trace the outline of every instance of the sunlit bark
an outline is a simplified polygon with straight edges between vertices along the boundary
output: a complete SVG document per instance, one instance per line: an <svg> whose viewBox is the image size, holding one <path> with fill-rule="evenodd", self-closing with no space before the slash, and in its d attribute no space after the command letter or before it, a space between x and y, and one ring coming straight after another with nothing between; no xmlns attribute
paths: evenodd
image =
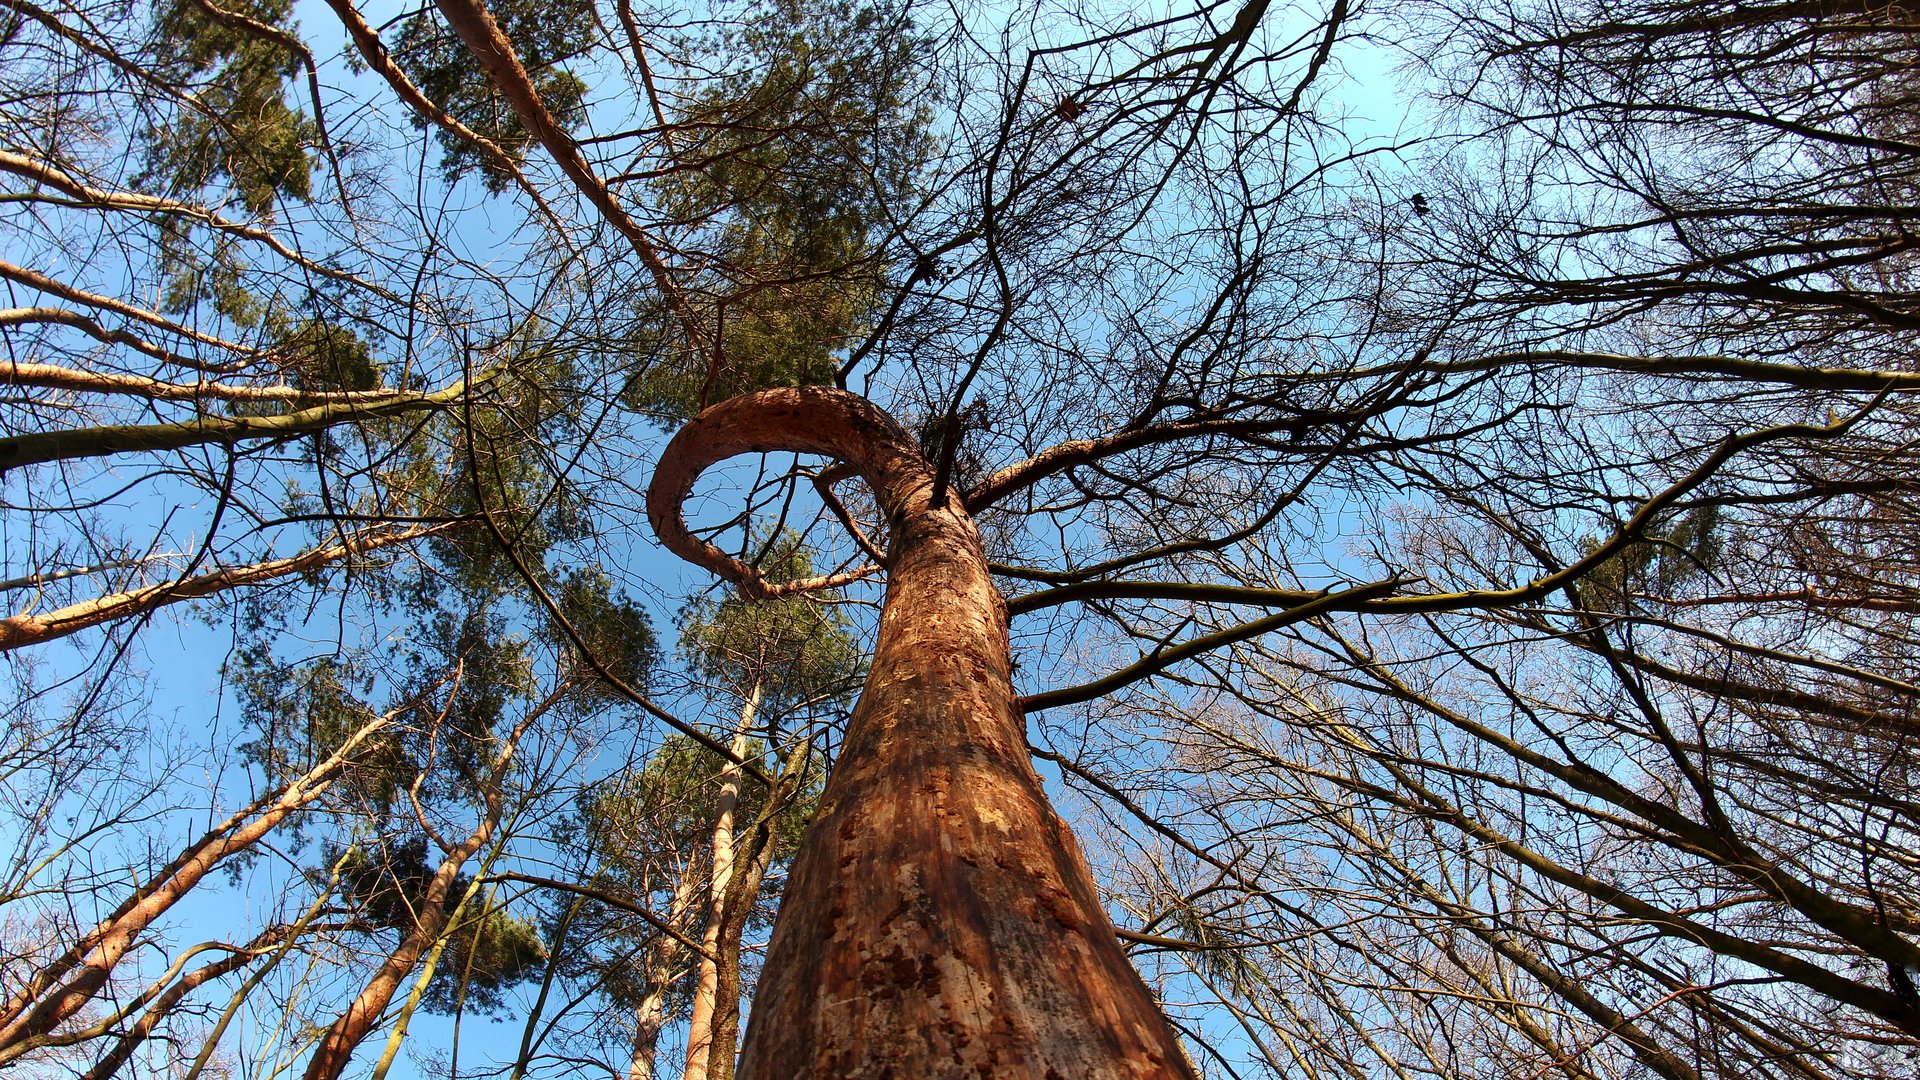
<svg viewBox="0 0 1920 1080"><path fill-rule="evenodd" d="M832 455L856 467L873 488L891 523L890 580L870 675L820 806L792 868L748 1030L739 1075L831 1077L1025 1075L1156 1077L1192 1075L1173 1033L1121 951L1074 837L1049 805L1027 755L1024 725L1010 682L1005 607L991 582L975 525L956 500L932 507L933 472L910 437L886 415L852 394L821 388L765 390L714 406L684 428L664 453L647 500L654 529L673 551L738 581L754 573L687 531L679 507L704 467L735 454L780 450Z"/></svg>

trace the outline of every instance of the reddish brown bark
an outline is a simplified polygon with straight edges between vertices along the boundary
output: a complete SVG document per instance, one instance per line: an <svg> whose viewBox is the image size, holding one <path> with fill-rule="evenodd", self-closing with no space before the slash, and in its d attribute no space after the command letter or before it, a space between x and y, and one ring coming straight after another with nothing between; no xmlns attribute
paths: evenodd
<svg viewBox="0 0 1920 1080"><path fill-rule="evenodd" d="M740 1073L745 1078L1192 1077L1173 1032L1120 949L1076 842L1047 801L1027 753L1023 720L1011 684L1005 607L990 579L975 525L956 499L931 507L932 471L910 436L881 411L854 395L825 388L773 389L723 402L697 416L668 446L649 492L648 509L655 531L671 550L759 592L758 575L687 532L679 508L701 470L734 454L794 450L838 457L865 476L890 519L889 585L869 677L821 803L792 869L751 1015Z"/></svg>

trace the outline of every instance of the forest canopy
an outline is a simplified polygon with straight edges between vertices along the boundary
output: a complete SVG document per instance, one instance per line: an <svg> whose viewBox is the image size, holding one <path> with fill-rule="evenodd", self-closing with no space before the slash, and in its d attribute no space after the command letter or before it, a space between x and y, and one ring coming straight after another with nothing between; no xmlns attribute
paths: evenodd
<svg viewBox="0 0 1920 1080"><path fill-rule="evenodd" d="M0 920L0 1066L39 1076L732 1077L765 970L777 910L861 735L856 717L911 530L878 467L834 459L823 427L801 420L681 488L666 524L648 498L664 460L740 402L828 402L883 441L929 511L965 521L1004 608L1022 759L1077 840L1108 927L1197 1076L1675 1080L1911 1078L1920 1061L1920 376L1911 335L1920 327L1920 12L1902 3L1621 0L959 5L900 0L441 0L422 6L276 0L0 0Z"/></svg>

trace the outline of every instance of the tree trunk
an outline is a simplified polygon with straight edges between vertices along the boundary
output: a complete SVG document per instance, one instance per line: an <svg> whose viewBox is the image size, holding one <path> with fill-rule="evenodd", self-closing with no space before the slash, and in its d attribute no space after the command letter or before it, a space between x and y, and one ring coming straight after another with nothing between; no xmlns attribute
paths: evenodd
<svg viewBox="0 0 1920 1080"><path fill-rule="evenodd" d="M449 893L463 864L490 838L496 819L489 813L478 829L444 857L423 895L415 901L415 923L345 1011L338 1016L322 1034L305 1071L305 1080L338 1080L347 1067L355 1050L379 1021L400 986L447 925Z"/></svg>
<svg viewBox="0 0 1920 1080"><path fill-rule="evenodd" d="M654 1080L658 1041L666 1022L666 998L677 975L676 969L682 946L664 933L645 950L647 969L646 991L635 1009L635 1028L627 1080ZM665 921L676 928L680 927L693 901L697 877L690 862L678 876Z"/></svg>
<svg viewBox="0 0 1920 1080"><path fill-rule="evenodd" d="M764 589L755 573L688 532L678 509L704 467L739 453L793 451L837 456L865 475L891 522L890 577L871 671L820 806L791 871L749 1023L740 1075L749 1078L1054 1076L1076 1078L1193 1076L1176 1037L1121 951L1074 838L1047 802L1026 750L1024 720L1012 688L1005 608L989 577L977 530L956 497L931 505L932 471L912 439L889 417L855 395L824 388L772 389L721 403L696 417L668 446L649 492L649 515L660 539L673 551L739 582L750 596Z"/></svg>
<svg viewBox="0 0 1920 1080"><path fill-rule="evenodd" d="M378 1023L404 979L436 943L448 925L450 893L462 867L491 840L503 816L502 780L522 737L530 725L562 699L568 688L563 681L520 719L496 752L487 775L477 782L485 809L475 829L459 844L449 847L422 895L413 903L414 923L352 1003L322 1032L305 1073L305 1080L339 1080L357 1048ZM382 1061L390 1061L398 1045L393 1043ZM402 1032L409 1014L403 1010L401 1024ZM384 1065L376 1067L376 1074L384 1073Z"/></svg>
<svg viewBox="0 0 1920 1080"><path fill-rule="evenodd" d="M720 986L720 946L723 922L728 915L727 898L734 867L734 816L740 792L741 770L731 763L722 770L712 841L709 894L702 945L707 955L700 958L689 1023L686 1062L682 1080L708 1080L708 1048L712 1044L714 1012ZM755 719L762 689L757 679L748 693L730 748L736 757L743 757L751 746L749 731Z"/></svg>
<svg viewBox="0 0 1920 1080"><path fill-rule="evenodd" d="M119 1036L106 1053L82 1076L80 1080L107 1080L119 1074L140 1047L151 1037L162 1021L168 1018L186 997L203 984L239 969L259 958L256 952L242 950L190 972L155 998L152 1004L134 1025Z"/></svg>
<svg viewBox="0 0 1920 1080"><path fill-rule="evenodd" d="M812 754L810 738L795 741L756 821L746 830L736 852L736 871L727 889L722 923L715 950L717 960L716 1005L707 1055L707 1080L735 1080L739 1044L742 938L775 853L777 828L784 817L793 810L791 805Z"/></svg>
<svg viewBox="0 0 1920 1080"><path fill-rule="evenodd" d="M38 1037L47 1034L91 1003L108 984L117 964L151 927L227 858L250 849L287 818L324 795L333 777L360 744L391 722L390 714L368 722L314 768L233 815L181 851L154 879L131 895L67 951L39 969L0 1006L0 1064L15 1058Z"/></svg>

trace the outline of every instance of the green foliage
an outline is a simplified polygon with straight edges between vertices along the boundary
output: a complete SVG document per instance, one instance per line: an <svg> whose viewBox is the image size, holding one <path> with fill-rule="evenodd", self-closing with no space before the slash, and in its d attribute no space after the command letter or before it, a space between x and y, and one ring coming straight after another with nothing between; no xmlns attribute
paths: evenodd
<svg viewBox="0 0 1920 1080"><path fill-rule="evenodd" d="M537 924L493 907L479 917L466 919L448 931L448 943L420 1005L429 1012L450 1014L459 1009L497 1015L507 1009L506 989L539 974L548 956Z"/></svg>
<svg viewBox="0 0 1920 1080"><path fill-rule="evenodd" d="M816 699L845 700L856 690L864 662L847 620L830 604L817 597L803 595L753 602L732 594L724 600L696 599L680 613L680 647L694 673L744 697L756 685L763 696L764 708L777 709ZM815 576L811 554L792 533L783 533L768 544L759 565L762 575L776 583Z"/></svg>
<svg viewBox="0 0 1920 1080"><path fill-rule="evenodd" d="M313 123L286 104L285 83L298 72L298 59L278 44L208 18L192 0L170 0L158 8L154 25L154 67L169 80L192 87L192 102L148 128L141 184L165 194L184 197L221 181L228 183L250 214L266 214L282 196L305 200L311 196L312 171L307 149L316 135ZM290 28L291 0L223 0L223 7L277 28Z"/></svg>
<svg viewBox="0 0 1920 1080"><path fill-rule="evenodd" d="M662 912L670 906L669 895L686 874L700 878L708 862L725 760L702 744L678 735L669 737L644 763L610 778L581 796L573 825L576 846L594 853L591 872L593 886ZM633 1007L649 990L650 972L632 961L633 951L659 938L656 928L613 908L589 903L574 923L596 947L577 962L591 968L602 993L621 1007ZM773 822L776 863L784 863L794 855L824 786L824 769L815 761L804 788ZM742 783L735 815L736 829L752 824L763 810L765 791L759 784ZM685 1007L691 993L690 964L667 989L668 1012ZM764 886L752 925L763 928L772 918L766 901L777 892L778 882ZM767 747L755 740L746 751L750 759L765 760ZM684 929L698 937L695 924Z"/></svg>
<svg viewBox="0 0 1920 1080"><path fill-rule="evenodd" d="M533 140L507 102L454 33L437 17L423 9L403 22L391 50L398 65L424 93L462 123L494 143L518 164ZM592 45L600 29L592 0L495 0L487 7L511 40L541 99L560 124L571 129L584 119L586 83L560 66ZM511 178L465 141L437 128L435 133L443 151L441 170L453 182L477 167L488 191L500 195ZM416 116L413 124L424 128L428 122Z"/></svg>
<svg viewBox="0 0 1920 1080"><path fill-rule="evenodd" d="M1710 503L1699 506L1682 517L1665 534L1654 534L1632 543L1613 558L1591 571L1575 586L1582 603L1593 609L1621 612L1634 602L1635 594L1671 595L1691 581L1711 576L1720 560L1724 533L1718 506ZM1587 544L1589 552L1598 545L1596 540Z"/></svg>
<svg viewBox="0 0 1920 1080"><path fill-rule="evenodd" d="M282 661L272 653L277 629L268 627L239 649L226 671L240 698L244 720L257 734L241 751L278 784L305 773L382 715L367 699L384 680L399 704L391 721L355 746L335 784L338 800L383 822L400 810L407 791L425 771L416 790L423 798L476 801L499 736L537 690L532 652L526 640L510 633L505 617L488 607L477 605L465 609L421 608L410 616L417 620L404 670L383 669L380 656L340 654L293 662Z"/></svg>
<svg viewBox="0 0 1920 1080"><path fill-rule="evenodd" d="M340 887L343 897L369 924L385 929L397 929L404 933L412 928L419 898L425 894L435 871L428 863L426 843L424 837L415 837L400 843L385 845L374 853L358 848L348 853L340 865ZM340 860L337 852L327 852L329 862Z"/></svg>
<svg viewBox="0 0 1920 1080"><path fill-rule="evenodd" d="M696 853L710 842L720 795L718 779L728 764L719 754L685 736L673 735L640 767L612 779L581 802L582 825L595 850L603 853L603 866L618 879L639 882L649 861L667 852ZM795 852L824 786L824 769L813 769L808 783L775 821L775 861L783 861ZM754 821L763 809L766 791L761 784L743 783L735 810L736 826ZM765 743L753 739L745 756L750 760L763 760L769 752ZM652 843L634 843L637 833L649 834Z"/></svg>
<svg viewBox="0 0 1920 1080"><path fill-rule="evenodd" d="M1234 926L1231 912L1205 913L1192 904L1183 902L1171 905L1164 916L1175 936L1205 946L1188 954L1213 984L1232 987L1238 994L1251 996L1262 990L1272 990L1273 979L1262 965L1244 929Z"/></svg>
<svg viewBox="0 0 1920 1080"><path fill-rule="evenodd" d="M695 851L711 837L715 781L726 764L709 750L682 735L672 735L638 768L627 770L584 795L580 804L583 832L610 872L630 884L640 884L648 875L648 868L661 854Z"/></svg>
<svg viewBox="0 0 1920 1080"><path fill-rule="evenodd" d="M317 125L289 104L289 82L300 73L300 58L276 42L209 17L195 0L170 0L156 9L152 27L152 71L183 90L176 107L155 114L138 133L142 164L133 184L175 199L223 198L222 188L231 192L249 216L267 216L282 197L305 201L312 197L312 164L308 152L318 136ZM240 244L227 234L216 234L204 249L194 241L201 231L190 217L156 218L162 289L159 308L168 313L187 313L203 303L236 326L279 332L280 313L248 285L253 272ZM222 0L222 8L277 29L293 32L290 0Z"/></svg>
<svg viewBox="0 0 1920 1080"><path fill-rule="evenodd" d="M447 943L421 1003L429 1012L450 1013L457 1008L496 1013L505 1006L505 990L538 972L547 955L536 924L495 907L474 915L478 897L467 901L469 914L444 929ZM416 837L402 843L389 845L374 856L356 848L341 863L342 896L369 926L400 936L414 931L419 908L438 868L423 838ZM473 878L462 873L452 880L443 902L450 911L473 887Z"/></svg>
<svg viewBox="0 0 1920 1080"><path fill-rule="evenodd" d="M425 613L414 639L419 648L411 660L417 705L412 709L418 731L435 733L437 756L455 775L435 774L433 787L451 797L478 798L475 782L484 774L496 739L510 723L511 707L524 703L536 690L533 657L526 641L509 633L505 616L479 604L459 611L435 610Z"/></svg>
<svg viewBox="0 0 1920 1080"><path fill-rule="evenodd" d="M648 614L628 596L614 593L610 578L597 567L574 569L561 578L554 599L588 651L613 676L633 687L644 688L657 657L657 645Z"/></svg>
<svg viewBox="0 0 1920 1080"><path fill-rule="evenodd" d="M828 384L835 378L836 354L861 332L873 313L883 284L888 254L880 248L887 210L906 198L932 148L927 111L914 100L926 89L919 62L926 43L903 16L881 7L838 0L774 0L749 6L739 30L719 44L728 55L745 58L738 71L696 96L683 118L690 131L675 153L687 165L658 183L660 197L674 219L710 223L706 244L717 269L708 284L704 310L718 350L693 350L675 338L639 342L652 361L625 391L627 405L672 427L714 401L765 387Z"/></svg>
<svg viewBox="0 0 1920 1080"><path fill-rule="evenodd" d="M582 403L568 388L576 384L577 351L553 346L540 336L544 328L534 325L496 351L505 353L505 373L488 383L486 395L468 409L444 414L442 421L450 455L447 461L421 457L405 482L409 490L422 492L431 512L452 516L477 514L484 508L528 568L543 568L552 545L587 534L592 527L582 500L576 499L542 467L541 449L571 440ZM487 528L453 531L436 535L430 544L450 576L446 584L458 595L489 595L520 588L521 575Z"/></svg>
<svg viewBox="0 0 1920 1080"><path fill-rule="evenodd" d="M243 328L259 327L272 311L246 284L249 267L236 245L224 235L215 238L210 250L204 251L194 245L192 224L166 218L159 226L159 263L165 274L161 298L161 310L171 313L186 313L205 302L215 313Z"/></svg>
<svg viewBox="0 0 1920 1080"><path fill-rule="evenodd" d="M279 349L296 385L305 390L324 391L366 391L380 388L383 380L383 368L374 360L371 346L350 329L322 318L308 318L282 338Z"/></svg>
<svg viewBox="0 0 1920 1080"><path fill-rule="evenodd" d="M678 152L702 167L677 174L661 186L675 209L686 215L726 211L728 231L746 251L779 252L806 268L834 267L878 227L890 202L908 194L930 149L927 111L912 100L926 90L918 63L925 44L902 13L848 0L771 0L753 5L726 48L741 59L737 73L703 92L687 112L694 140Z"/></svg>
<svg viewBox="0 0 1920 1080"><path fill-rule="evenodd" d="M1714 573L1721 560L1724 530L1719 529L1721 522L1719 506L1707 503L1697 508L1682 518L1666 536L1655 559L1652 587L1655 592L1668 593L1686 580Z"/></svg>
<svg viewBox="0 0 1920 1080"><path fill-rule="evenodd" d="M261 768L275 785L303 776L380 717L363 699L371 681L356 675L350 661L339 657L323 657L301 665L277 662L266 640L257 640L239 649L225 671L239 695L243 714L258 736L240 747L245 758ZM360 741L350 755L336 784L352 800L381 810L391 807L415 772L399 729L387 726Z"/></svg>

